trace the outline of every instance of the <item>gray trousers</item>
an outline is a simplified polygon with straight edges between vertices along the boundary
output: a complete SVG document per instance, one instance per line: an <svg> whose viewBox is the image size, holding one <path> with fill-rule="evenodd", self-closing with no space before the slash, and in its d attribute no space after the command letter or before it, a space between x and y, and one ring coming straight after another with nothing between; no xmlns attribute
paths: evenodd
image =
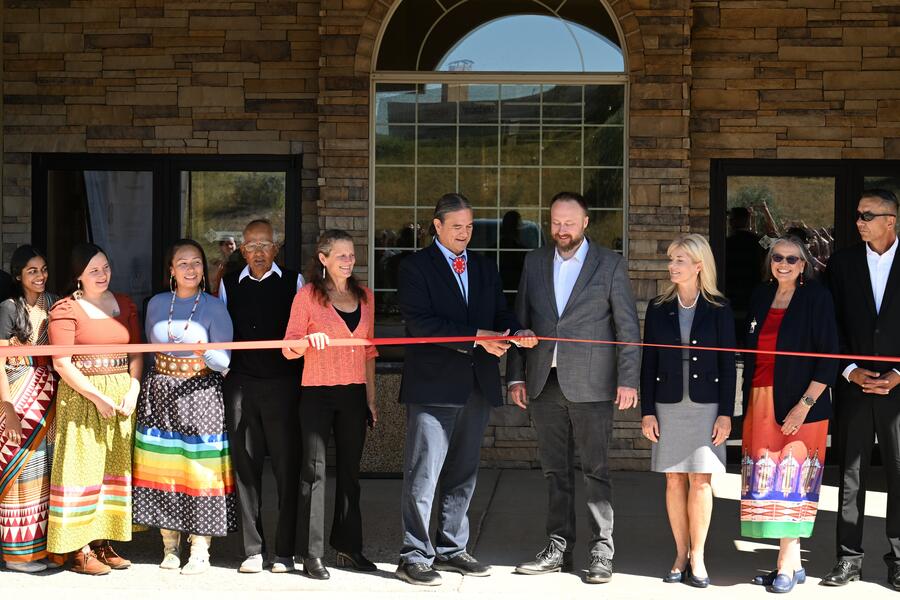
<svg viewBox="0 0 900 600"><path fill-rule="evenodd" d="M465 551L469 536L469 524L467 513L475 488L479 464L482 439L489 419L491 407L477 389L463 406L439 406L411 404L407 406L407 427L404 460L404 477L401 501L401 515L403 531L401 562L432 564L436 556L447 560ZM430 517L436 493L439 509L435 545L430 541L429 530Z"/></svg>
<svg viewBox="0 0 900 600"><path fill-rule="evenodd" d="M589 544L590 553L612 559L614 552L612 535L613 527L612 488L608 466L608 454L613 422L613 403L608 401L583 403L574 403L567 400L561 391L554 368L541 394L530 402L529 410L536 429L542 470L548 485L549 502L546 526L548 537L560 549L567 552L573 549L576 535L574 450L577 444L585 484L589 523L592 535Z"/></svg>

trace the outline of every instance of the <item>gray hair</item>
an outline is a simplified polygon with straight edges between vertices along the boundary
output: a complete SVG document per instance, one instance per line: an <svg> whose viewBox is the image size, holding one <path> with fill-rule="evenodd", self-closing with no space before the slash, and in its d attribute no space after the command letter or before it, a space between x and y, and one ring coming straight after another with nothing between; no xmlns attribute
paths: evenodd
<svg viewBox="0 0 900 600"><path fill-rule="evenodd" d="M763 280L770 280L772 277L771 269L772 259L775 247L779 244L789 244L794 246L798 249L800 256L805 263L805 267L801 274L804 279L809 280L815 276L815 271L812 258L806 245L797 237L793 235L786 235L775 239L770 244L763 266Z"/></svg>
<svg viewBox="0 0 900 600"><path fill-rule="evenodd" d="M467 209L472 211L472 206L469 200L463 194L456 192L451 192L443 195L438 201L434 210L434 218L443 223L446 215L449 213Z"/></svg>

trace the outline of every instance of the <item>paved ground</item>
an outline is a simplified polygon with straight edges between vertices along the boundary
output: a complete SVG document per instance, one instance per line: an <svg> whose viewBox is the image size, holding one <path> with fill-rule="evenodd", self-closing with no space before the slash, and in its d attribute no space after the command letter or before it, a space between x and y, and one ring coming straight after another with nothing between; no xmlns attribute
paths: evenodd
<svg viewBox="0 0 900 600"><path fill-rule="evenodd" d="M773 566L778 544L749 541L738 536L738 476L730 473L714 481L717 495L706 561L715 585L706 590L663 584L659 578L670 567L673 551L663 501L664 485L661 476L648 473L616 473L614 477L616 518L615 529L616 552L614 581L604 585L585 585L580 573L524 577L512 573L515 563L529 559L544 543L545 488L540 472L483 470L471 512L474 534L470 550L480 559L494 564L494 574L487 578L467 578L447 573L440 588L415 588L393 578L400 535L397 508L400 484L396 479L363 480L363 503L367 554L383 569L374 574L361 574L331 568L332 580L317 582L296 573L244 575L235 572L240 561L238 540L234 535L213 545L213 568L204 575L190 577L158 569L160 546L157 531L138 533L132 543L116 545L120 552L137 563L132 569L96 579L61 571L31 576L5 571L0 573L0 598L27 597L36 592L44 598L63 597L67 600L92 597L165 598L288 597L300 592L317 592L317 596L340 597L363 594L393 598L430 597L508 597L644 599L669 598L762 598L767 592L748 583L752 576ZM790 595L794 598L873 600L880 598L900 600L900 594L887 588L881 555L884 550L884 492L870 494L867 509L866 547L871 554L865 565L865 581L842 588L825 588L816 584L830 567L833 556L836 491L833 485L826 485L814 536L805 546L804 559L811 578ZM576 568L585 569L587 532L579 509L579 542L576 552ZM333 565L333 556L328 555L325 562ZM833 472L826 477L833 484Z"/></svg>

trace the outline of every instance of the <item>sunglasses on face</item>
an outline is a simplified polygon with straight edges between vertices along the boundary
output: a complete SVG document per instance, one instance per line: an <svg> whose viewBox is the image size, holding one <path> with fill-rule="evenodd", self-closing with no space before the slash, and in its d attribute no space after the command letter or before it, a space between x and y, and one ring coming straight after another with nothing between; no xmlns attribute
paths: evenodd
<svg viewBox="0 0 900 600"><path fill-rule="evenodd" d="M801 260L801 257L793 255L786 256L776 253L771 256L772 262L776 263L780 263L783 261L787 262L788 265L794 265Z"/></svg>
<svg viewBox="0 0 900 600"><path fill-rule="evenodd" d="M868 211L862 212L856 211L856 219L861 220L865 222L870 222L878 217L886 217L890 216L897 217L892 213L873 213Z"/></svg>

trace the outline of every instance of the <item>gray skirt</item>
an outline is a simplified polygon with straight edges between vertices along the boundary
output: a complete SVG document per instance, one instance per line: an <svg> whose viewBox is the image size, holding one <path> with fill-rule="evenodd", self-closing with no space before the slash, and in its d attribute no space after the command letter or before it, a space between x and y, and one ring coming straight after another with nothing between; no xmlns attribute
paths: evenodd
<svg viewBox="0 0 900 600"><path fill-rule="evenodd" d="M718 414L718 403L697 403L685 398L679 403L656 403L656 412L660 434L658 442L652 445L651 470L655 472L710 473L725 473L726 451L724 443L717 447L712 444L712 433L714 424Z"/></svg>

